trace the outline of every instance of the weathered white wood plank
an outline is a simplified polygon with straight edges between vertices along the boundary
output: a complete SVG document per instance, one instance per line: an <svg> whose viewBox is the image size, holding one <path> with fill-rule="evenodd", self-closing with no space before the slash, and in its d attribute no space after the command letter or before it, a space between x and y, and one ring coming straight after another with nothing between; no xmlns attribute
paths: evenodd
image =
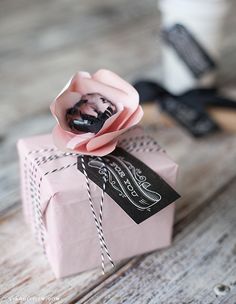
<svg viewBox="0 0 236 304"><path fill-rule="evenodd" d="M84 274L60 280L56 280L45 257L42 253L41 248L36 245L27 226L23 221L23 216L20 208L16 208L0 218L0 238L1 244L0 267L0 303L11 303L10 299L16 299L21 297L24 299L21 303L27 303L26 298L31 296L31 303L33 303L33 297L38 298L38 303L43 303L43 296L49 303L69 303L76 295L76 297L87 289L97 285L97 281L101 281L105 279L101 274L101 270L96 270L84 273ZM17 300L12 300L13 303L19 303ZM53 301L53 297L58 298ZM122 264L116 266L121 267Z"/></svg>
<svg viewBox="0 0 236 304"><path fill-rule="evenodd" d="M235 201L236 193L236 180L229 186L219 197L213 200L194 217L191 223L183 221L181 224L182 228L175 238L173 246L167 250L156 252L147 256L134 267L121 276L116 275L112 276L78 302L90 304L102 303L113 304L117 303L142 304L146 303L155 304L167 303L170 304L189 303L200 304L235 303L236 299L236 264L235 260L236 236L236 219L235 221L236 207ZM214 288L218 284L225 284L230 290L223 295L217 297Z"/></svg>

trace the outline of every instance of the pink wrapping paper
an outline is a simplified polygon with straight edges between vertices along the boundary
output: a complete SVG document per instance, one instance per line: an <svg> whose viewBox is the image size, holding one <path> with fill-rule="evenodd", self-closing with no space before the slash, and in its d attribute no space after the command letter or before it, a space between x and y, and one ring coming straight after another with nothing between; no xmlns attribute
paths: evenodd
<svg viewBox="0 0 236 304"><path fill-rule="evenodd" d="M93 217L89 205L84 174L76 169L76 156L67 156L53 146L51 135L44 135L20 140L17 145L20 157L23 207L25 218L40 242L44 244L48 259L57 278L67 276L101 266L101 261L99 241ZM117 261L168 246L171 242L174 212L174 203L168 206L140 224L136 224L109 196L105 194L103 220L104 235L113 260ZM133 150L132 154L154 170L171 185L175 186L177 171L178 167L159 146L154 144L150 139L139 127L121 135L120 145L129 151ZM97 185L90 181L93 200L97 213L102 190ZM145 150L139 144L146 141ZM42 223L39 215L42 210Z"/></svg>

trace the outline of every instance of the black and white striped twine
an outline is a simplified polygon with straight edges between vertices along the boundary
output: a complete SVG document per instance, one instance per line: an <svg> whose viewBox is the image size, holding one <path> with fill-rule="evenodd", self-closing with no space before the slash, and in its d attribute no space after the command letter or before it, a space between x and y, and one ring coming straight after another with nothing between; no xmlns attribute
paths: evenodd
<svg viewBox="0 0 236 304"><path fill-rule="evenodd" d="M103 204L105 191L106 181L106 177L104 177L103 185L100 203L99 215L99 219L97 219L97 216L93 205L90 187L89 180L87 173L83 155L81 155L80 158L84 176L85 176L88 196L91 209L94 219L99 237L101 254L102 264L102 273L105 274L105 269L104 250L110 262L113 267L115 266L108 249L105 241L104 236L102 224ZM106 171L105 167L105 163L104 168ZM100 160L102 161L101 157Z"/></svg>

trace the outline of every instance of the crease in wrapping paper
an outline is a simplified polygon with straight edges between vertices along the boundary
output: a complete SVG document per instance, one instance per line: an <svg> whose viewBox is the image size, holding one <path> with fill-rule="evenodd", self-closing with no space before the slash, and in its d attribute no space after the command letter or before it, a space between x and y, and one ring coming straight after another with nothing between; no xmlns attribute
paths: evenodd
<svg viewBox="0 0 236 304"><path fill-rule="evenodd" d="M93 268L100 265L98 241L93 219L89 208L86 188L78 189L77 185L85 184L84 176L74 167L62 170L58 172L53 170L75 163L75 158L71 156L50 160L48 153L45 157L40 153L29 153L29 151L37 150L40 145L40 150L49 149L52 140L50 135L46 135L19 141L18 147L22 166L24 161L25 155L28 156L28 165L35 166L37 161L44 159L44 163L37 169L38 179L46 172L55 172L42 177L40 204L43 208L44 222L47 226L46 237L46 252L56 277L61 277ZM105 236L114 260L118 260L168 246L171 240L174 209L174 204L167 207L142 223L137 225L127 216L123 210L106 195L105 199L103 224ZM174 163L159 145L153 145L149 136L144 135L143 131L139 129L127 132L121 146L128 151L132 149L132 154L152 168L174 188L178 166ZM100 197L101 189L90 181L95 208ZM24 208L30 208L30 200L26 203L25 196L25 190L22 186ZM147 141L146 151L138 142ZM82 216L86 225L80 225ZM89 258L86 258L86 251L90 251ZM24 174L22 169L22 181L24 181ZM31 216L25 212L26 218ZM161 229L161 234L155 235ZM154 235L150 236L148 230ZM32 218L27 221L32 223ZM84 244L82 249L80 243Z"/></svg>

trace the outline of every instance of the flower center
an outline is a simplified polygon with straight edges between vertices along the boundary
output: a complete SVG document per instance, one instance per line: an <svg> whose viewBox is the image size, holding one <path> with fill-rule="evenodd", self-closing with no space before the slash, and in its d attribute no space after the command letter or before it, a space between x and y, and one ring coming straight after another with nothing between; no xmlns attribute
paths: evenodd
<svg viewBox="0 0 236 304"><path fill-rule="evenodd" d="M73 107L68 109L66 113L66 119L67 123L70 128L74 133L85 132L97 133L102 127L107 119L111 117L116 111L116 107L111 102L101 95L96 93L91 94L87 94L82 96L80 101L77 102Z"/></svg>

